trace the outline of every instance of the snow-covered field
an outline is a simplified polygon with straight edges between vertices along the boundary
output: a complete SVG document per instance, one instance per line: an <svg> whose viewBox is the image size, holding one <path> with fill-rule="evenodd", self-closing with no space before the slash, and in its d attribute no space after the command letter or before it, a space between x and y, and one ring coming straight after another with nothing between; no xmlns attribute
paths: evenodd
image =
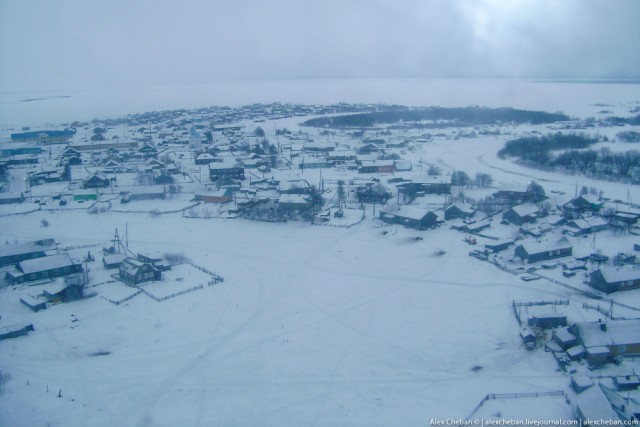
<svg viewBox="0 0 640 427"><path fill-rule="evenodd" d="M148 214L183 209L192 204L190 195L182 194L173 199L135 202L122 206L114 197L110 211L90 215L86 209L92 202L70 202L64 210L50 200L46 207L33 203L0 207L0 242L55 238L61 247L89 247L97 258L88 275L100 283L89 289L98 296L33 313L18 300L31 290L0 285L0 325L32 322L36 330L25 337L1 341L0 425L15 426L426 426L431 419L466 418L487 394L551 392L568 389L569 375L561 371L550 352L524 350L512 306L513 301L571 299L571 312L579 320L596 320L599 313L580 311L587 298L547 280L526 281L467 255L473 248L463 241L464 235L445 226L421 232L374 221L372 209L349 209L342 220L332 218L332 228L300 222L266 223L224 218L223 208L212 205L215 218L185 218L182 213ZM506 139L535 129L524 125L511 129L505 125L501 135L458 139L437 137L413 157L447 170L491 173L495 183L542 183L553 206L566 202L583 186L594 187L612 199L640 201L638 187L530 169L495 156ZM182 253L197 264L224 277L224 281L208 287L205 275L181 265L172 272L167 283L149 283L142 288L158 298L202 284L203 288L160 302L142 293L116 306L137 291L113 280L100 264L99 248L109 244L116 230L128 230L129 248L138 253ZM636 84L627 93L621 85L602 85L583 94L583 85L536 85L531 82L504 89L490 102L479 102L485 92L440 103L444 105L504 105L518 93L539 94L508 105L594 115L601 107L594 102L612 102L606 108L624 115L640 98ZM475 415L485 418L528 416L555 419L572 417L564 398L547 396L538 398L488 400ZM602 231L597 238L606 255L629 250L634 237L616 239ZM615 298L640 307L640 289ZM345 179L351 172L325 169L322 176L328 180ZM507 239L516 229L497 225L489 233ZM544 274L582 287L580 278L563 279L559 269ZM591 240L572 239L578 253L589 251ZM297 130L298 117L279 120L277 126ZM303 173L310 182L319 182L318 170ZM493 188L468 191L478 199ZM569 93L582 93L580 99L569 99ZM412 104L436 104L437 98ZM87 252L74 248L74 258ZM425 174L417 167L409 175ZM613 135L619 129L603 129Z"/></svg>
<svg viewBox="0 0 640 427"><path fill-rule="evenodd" d="M518 326L510 308L511 300L567 297L565 290L523 282L465 254L469 246L446 229L422 232L379 226L369 220L347 230L298 224L266 224L237 220L197 220L168 215L157 218L130 214L70 212L52 218L47 233L62 243L108 241L116 228L128 222L129 246L141 251L182 251L196 262L225 277L225 282L160 303L140 296L116 307L101 297L58 306L34 314L17 301L10 288L1 289L2 320L33 322L36 330L26 338L2 342L3 370L12 377L4 386L2 417L10 425L81 425L88 420L95 425L422 425L431 417L465 416L486 393L561 390L568 380L556 371L556 365L548 353L526 351L519 342ZM41 236L37 216L3 218L3 234L12 239L29 240Z"/></svg>

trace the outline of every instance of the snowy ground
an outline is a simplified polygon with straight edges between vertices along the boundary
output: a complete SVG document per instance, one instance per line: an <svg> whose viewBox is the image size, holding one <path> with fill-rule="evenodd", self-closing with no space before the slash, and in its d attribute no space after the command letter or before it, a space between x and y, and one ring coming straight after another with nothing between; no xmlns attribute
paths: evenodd
<svg viewBox="0 0 640 427"><path fill-rule="evenodd" d="M421 232L382 226L368 220L347 230L290 223L265 225L242 220L186 219L174 214L151 219L148 215L69 212L52 218L47 233L62 243L108 241L116 228L128 223L130 246L137 250L185 252L197 263L225 277L226 282L162 302L139 296L118 307L99 297L55 307L35 314L17 302L10 288L1 289L2 323L33 322L36 329L29 337L0 342L4 358L3 371L12 376L4 386L2 417L10 425L78 425L91 418L96 425L355 425L423 425L431 417L466 416L486 393L562 390L568 382L548 353L525 351L519 341L518 326L510 308L511 300L569 296L563 288L540 288L539 283L526 283L466 255L469 246L446 229ZM2 218L8 238L24 240L41 237L37 216Z"/></svg>
<svg viewBox="0 0 640 427"><path fill-rule="evenodd" d="M35 325L29 336L0 342L1 372L10 377L0 388L0 425L5 425L266 426L425 426L430 419L465 418L488 393L519 393L567 390L570 377L559 370L550 353L523 349L511 301L571 299L570 318L594 320L600 314L580 310L587 298L543 279L528 283L487 263L467 256L472 247L463 241L464 235L445 227L421 232L382 224L372 219L373 209L368 205L361 223L362 210L347 210L343 221L331 216L330 228L290 221L285 224L218 218L183 218L181 213L149 215L149 210L169 211L189 206L190 196L180 195L174 200L133 202L125 206L114 200L110 212L91 215L86 211L92 202L69 202L68 209L48 211L54 201L35 213L21 214L40 205L10 205L0 210L0 241L24 241L52 237L65 246L99 245L90 249L94 254L112 239L115 231L128 229L129 247L137 252L185 253L193 262L223 276L226 281L160 302L141 294L117 306L107 300L120 301L136 293L96 267L91 272L100 284L90 289L98 296L34 313L18 302L21 294L32 291L0 285L0 326L26 321ZM495 156L506 140L533 129L525 126L503 129L503 135L465 139L439 137L421 147L413 158L450 170L491 173L497 186L502 182L525 184L534 179L543 185L553 205L568 201L581 186L595 187L613 199L640 198L637 187L528 169ZM483 417L522 416L524 408L532 408L530 417L567 418L571 412L561 398L487 400L478 413ZM600 233L597 240L607 255L628 250L635 238ZM167 290L156 288L159 297L190 287L178 270ZM293 171L276 179L299 176L314 184L320 183L319 171ZM508 239L516 228L494 225L486 234ZM327 181L354 177L350 171L322 170ZM542 272L579 288L582 278L562 278L558 269ZM640 299L640 289L613 298L635 305ZM578 252L590 249L590 239L572 239ZM279 121L277 126L295 130L299 117ZM470 196L479 198L494 190L466 190ZM396 176L425 176L414 160L414 171ZM596 109L591 98L582 108L590 114ZM219 217L225 208L204 205ZM616 104L616 110L625 111L629 104Z"/></svg>

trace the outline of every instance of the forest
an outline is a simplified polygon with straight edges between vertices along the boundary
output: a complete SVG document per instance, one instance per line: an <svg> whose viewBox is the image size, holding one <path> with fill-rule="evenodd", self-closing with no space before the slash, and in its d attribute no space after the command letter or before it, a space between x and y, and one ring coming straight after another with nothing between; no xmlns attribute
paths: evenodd
<svg viewBox="0 0 640 427"><path fill-rule="evenodd" d="M393 124L401 122L415 123L425 121L434 122L434 126L439 127L446 123L452 126L458 126L495 125L505 123L518 123L544 124L570 120L567 115L560 113L551 113L540 111L523 110L507 108L468 107L458 108L430 107L401 110L395 109L387 111L382 111L325 117L320 117L308 120L303 123L304 126L317 127L345 128L354 127L359 128Z"/></svg>
<svg viewBox="0 0 640 427"><path fill-rule="evenodd" d="M509 141L505 145L498 153L499 158L515 158L519 163L541 169L557 171L572 174L582 174L586 176L614 181L640 184L640 151L634 150L615 152L605 146L597 150L588 148L600 141L596 138L582 134L566 134L558 133L543 136L524 137Z"/></svg>

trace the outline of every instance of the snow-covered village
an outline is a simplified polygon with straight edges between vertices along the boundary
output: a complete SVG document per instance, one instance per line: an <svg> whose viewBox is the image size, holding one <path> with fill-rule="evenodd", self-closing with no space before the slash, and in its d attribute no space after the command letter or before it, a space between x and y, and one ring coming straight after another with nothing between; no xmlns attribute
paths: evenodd
<svg viewBox="0 0 640 427"><path fill-rule="evenodd" d="M640 2L636 0L250 0L230 1L176 0L0 0L0 427L215 427L639 426L640 422Z"/></svg>
<svg viewBox="0 0 640 427"><path fill-rule="evenodd" d="M283 425L289 417L310 425L393 425L401 413L407 425L423 425L435 417L460 425L478 419L636 420L640 413L640 306L638 152L632 150L638 134L638 103L594 107L598 118L506 108L419 108L366 104L304 105L279 103L142 113L115 119L65 123L55 127L6 131L2 144L2 285L0 295L3 417L33 425L80 425L90 418L98 425L131 425L146 420L152 425ZM531 146L550 145L544 167L515 154L520 140ZM578 160L580 153L595 153L597 160L573 170L556 162L567 154Z"/></svg>

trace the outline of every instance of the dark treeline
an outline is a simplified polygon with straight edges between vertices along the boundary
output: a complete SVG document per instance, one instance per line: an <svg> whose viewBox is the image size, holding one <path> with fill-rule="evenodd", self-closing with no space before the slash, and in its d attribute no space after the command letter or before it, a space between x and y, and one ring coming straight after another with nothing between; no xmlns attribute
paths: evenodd
<svg viewBox="0 0 640 427"><path fill-rule="evenodd" d="M603 119L603 122L614 125L626 125L624 124L633 125L640 125L640 114L635 116L629 117L623 117L613 116Z"/></svg>
<svg viewBox="0 0 640 427"><path fill-rule="evenodd" d="M520 110L509 108L497 108L475 107L453 108L430 107L426 108L375 112L315 118L306 121L302 125L317 127L332 127L336 128L349 127L369 127L381 124L391 124L401 122L440 121L451 122L451 126L468 126L486 124L513 123L521 123L542 124L568 120L569 117L561 113L552 113L537 111Z"/></svg>
<svg viewBox="0 0 640 427"><path fill-rule="evenodd" d="M622 152L613 152L608 148L603 148L599 150L585 149L599 141L595 138L580 134L562 134L559 133L540 137L529 137L521 138L507 142L504 148L497 153L500 158L515 157L523 164L541 169L558 171L575 174L583 174L587 176L614 181L628 182L634 184L640 184L640 151L634 150Z"/></svg>

